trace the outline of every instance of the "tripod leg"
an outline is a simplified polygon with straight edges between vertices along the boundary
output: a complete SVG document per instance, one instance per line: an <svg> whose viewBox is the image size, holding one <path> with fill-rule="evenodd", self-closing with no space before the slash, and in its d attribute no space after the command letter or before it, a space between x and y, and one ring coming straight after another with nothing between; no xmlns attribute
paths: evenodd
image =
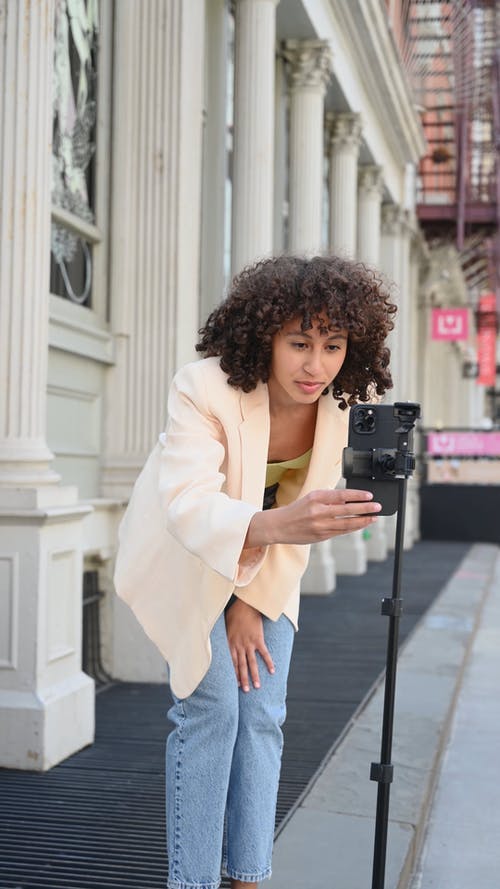
<svg viewBox="0 0 500 889"><path fill-rule="evenodd" d="M402 612L402 601L400 597L401 576L407 485L407 478L398 480L398 511L396 531L392 598L382 599L381 613L390 618L387 649L383 719L380 763L372 763L370 778L378 783L372 882L372 889L384 889L390 791L390 786L393 776L393 766L391 762L398 645L399 620Z"/></svg>

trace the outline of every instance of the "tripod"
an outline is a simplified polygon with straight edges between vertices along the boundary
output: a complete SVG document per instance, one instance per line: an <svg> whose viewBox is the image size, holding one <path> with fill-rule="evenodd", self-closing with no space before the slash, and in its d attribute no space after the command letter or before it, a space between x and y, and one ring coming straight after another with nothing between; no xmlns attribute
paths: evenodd
<svg viewBox="0 0 500 889"><path fill-rule="evenodd" d="M343 473L349 487L357 487L372 491L374 498L382 503L382 515L397 514L392 597L382 599L381 613L389 618L382 735L380 762L371 764L370 778L378 783L372 882L372 889L384 889L390 789L394 771L391 759L398 646L399 620L403 609L400 593L407 487L408 480L415 467L415 458L411 452L413 427L420 414L420 404L407 402L397 402L393 405L356 405L351 412L349 430L349 445L343 452Z"/></svg>
<svg viewBox="0 0 500 889"><path fill-rule="evenodd" d="M378 783L375 831L372 878L372 889L384 889L390 791L390 786L393 779L393 766L391 762L398 645L399 621L402 610L402 600L400 596L401 578L407 487L408 478L398 479L398 501L392 593L391 598L383 598L381 605L381 614L389 617L382 733L380 762L371 764L370 779Z"/></svg>

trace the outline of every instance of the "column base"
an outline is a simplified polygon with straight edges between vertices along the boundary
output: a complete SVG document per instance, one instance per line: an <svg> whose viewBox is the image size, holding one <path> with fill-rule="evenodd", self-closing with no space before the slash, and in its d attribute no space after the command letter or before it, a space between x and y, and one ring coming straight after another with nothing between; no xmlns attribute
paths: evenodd
<svg viewBox="0 0 500 889"><path fill-rule="evenodd" d="M148 456L148 453L142 453L127 457L115 457L111 456L107 457L102 466L101 477L101 489L102 493L105 498L110 498L118 502L127 503L130 497L135 482Z"/></svg>
<svg viewBox="0 0 500 889"><path fill-rule="evenodd" d="M336 564L333 556L331 542L328 540L311 546L311 553L309 563L301 582L301 594L308 594L325 595L334 591L336 584Z"/></svg>
<svg viewBox="0 0 500 889"><path fill-rule="evenodd" d="M409 497L408 500L406 514L404 538L404 549L407 550L412 548L416 538L415 527L415 520L416 518L414 505L411 499Z"/></svg>
<svg viewBox="0 0 500 889"><path fill-rule="evenodd" d="M0 518L2 533L2 551L0 555L0 627L0 766L41 771L49 768L92 741L94 734L94 682L81 671L82 611L82 557L83 521L92 508L76 501L76 488L54 486L39 488L0 488Z"/></svg>
<svg viewBox="0 0 500 889"><path fill-rule="evenodd" d="M383 561L387 558L388 550L388 545L387 536L385 528L385 516L380 516L375 524L366 529L364 533L368 560L377 561Z"/></svg>
<svg viewBox="0 0 500 889"><path fill-rule="evenodd" d="M406 527L408 531L408 537L405 532L405 547L409 548L420 539L420 531L419 527L420 519L420 506L417 486L413 478L410 482L408 489L407 518Z"/></svg>
<svg viewBox="0 0 500 889"><path fill-rule="evenodd" d="M412 516L412 508L409 502L407 502L405 521L405 528L403 540L403 549L408 550L412 548L414 541L414 513ZM386 517L387 523L388 549L392 552L395 548L395 542L397 519L397 513L392 516Z"/></svg>
<svg viewBox="0 0 500 889"><path fill-rule="evenodd" d="M333 553L338 574L357 575L365 574L367 567L367 548L362 535L362 531L355 531L349 534L343 535L332 540Z"/></svg>
<svg viewBox="0 0 500 889"><path fill-rule="evenodd" d="M54 485L60 483L60 476L50 467L54 457L43 440L36 440L19 438L13 442L7 439L0 440L0 485L7 485L13 487L42 487Z"/></svg>
<svg viewBox="0 0 500 889"><path fill-rule="evenodd" d="M14 769L45 771L94 741L95 724L94 707L94 681L82 672L66 680L37 692L31 691L0 690L0 766Z"/></svg>
<svg viewBox="0 0 500 889"><path fill-rule="evenodd" d="M394 551L395 547L395 539L397 520L397 511L394 515L386 516L385 520L388 551L390 552Z"/></svg>

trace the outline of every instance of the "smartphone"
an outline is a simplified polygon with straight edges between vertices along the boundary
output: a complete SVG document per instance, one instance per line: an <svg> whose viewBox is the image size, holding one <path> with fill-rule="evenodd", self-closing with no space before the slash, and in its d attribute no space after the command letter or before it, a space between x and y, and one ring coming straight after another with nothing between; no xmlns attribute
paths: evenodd
<svg viewBox="0 0 500 889"><path fill-rule="evenodd" d="M351 408L349 422L348 445L343 454L343 474L346 479L346 487L350 489L372 491L374 500L382 505L380 515L392 515L397 511L399 492L398 479L412 473L399 471L401 466L414 466L413 447L413 426L420 413L420 406L413 403L399 403L393 404L358 404Z"/></svg>

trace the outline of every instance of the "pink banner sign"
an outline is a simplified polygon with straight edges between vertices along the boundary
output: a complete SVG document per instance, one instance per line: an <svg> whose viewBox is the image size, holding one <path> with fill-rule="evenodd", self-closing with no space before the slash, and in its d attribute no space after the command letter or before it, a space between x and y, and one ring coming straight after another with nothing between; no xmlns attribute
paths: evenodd
<svg viewBox="0 0 500 889"><path fill-rule="evenodd" d="M427 438L427 453L432 456L462 456L473 457L477 456L500 457L500 432L443 432L441 433L428 433Z"/></svg>
<svg viewBox="0 0 500 889"><path fill-rule="evenodd" d="M468 336L468 308L453 309L432 309L432 340L467 340Z"/></svg>
<svg viewBox="0 0 500 889"><path fill-rule="evenodd" d="M497 329L496 296L493 292L481 295L479 302L479 309L477 319L477 347L479 370L477 383L488 386L494 386L496 379L496 343Z"/></svg>

